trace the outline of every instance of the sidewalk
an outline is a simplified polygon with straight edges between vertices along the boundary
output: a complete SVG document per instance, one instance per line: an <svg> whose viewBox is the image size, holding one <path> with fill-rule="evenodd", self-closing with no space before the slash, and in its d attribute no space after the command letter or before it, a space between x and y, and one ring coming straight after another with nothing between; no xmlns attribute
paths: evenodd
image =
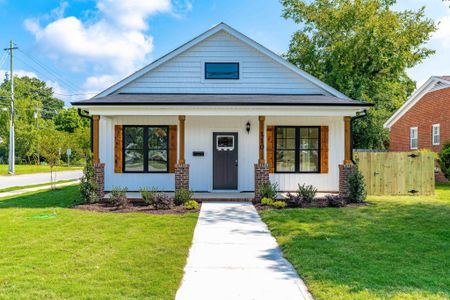
<svg viewBox="0 0 450 300"><path fill-rule="evenodd" d="M40 173L17 175L11 175L13 176L8 175L0 176L0 189L3 189L16 186L37 185L37 184L50 183L50 172L46 173ZM66 171L56 172L56 181L65 180L74 180L82 178L82 170L74 170L72 171Z"/></svg>
<svg viewBox="0 0 450 300"><path fill-rule="evenodd" d="M300 300L313 299L306 287L291 264L283 257L276 241L272 236L266 225L260 218L253 205L249 202L208 202L202 204L201 210L189 255L182 284L177 293L176 299L181 300L215 299L234 300L239 299L252 300L268 299L287 300L296 299Z"/></svg>
<svg viewBox="0 0 450 300"><path fill-rule="evenodd" d="M0 198L18 195L26 193L31 192L42 190L46 190L51 188L51 185L46 185L44 186L34 187L30 188L26 188L18 190L11 191L5 192L1 192L0 194ZM79 184L80 181L79 180L75 180L77 181L68 182L57 184L56 183L55 187L63 187L71 185Z"/></svg>

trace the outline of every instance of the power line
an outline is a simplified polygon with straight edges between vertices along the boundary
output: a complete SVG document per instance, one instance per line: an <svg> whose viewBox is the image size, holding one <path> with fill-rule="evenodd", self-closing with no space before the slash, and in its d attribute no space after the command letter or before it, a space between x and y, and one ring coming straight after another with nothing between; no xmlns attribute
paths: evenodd
<svg viewBox="0 0 450 300"><path fill-rule="evenodd" d="M71 87L71 89L75 91L80 90L80 87L66 79L56 71L53 69L47 66L38 59L32 55L23 51L19 49L19 51L36 64L38 65L49 73L53 75L56 79L62 82L66 83L67 86Z"/></svg>
<svg viewBox="0 0 450 300"><path fill-rule="evenodd" d="M7 55L6 51L4 54L3 52L3 55L0 59L0 69L6 61L8 53Z"/></svg>

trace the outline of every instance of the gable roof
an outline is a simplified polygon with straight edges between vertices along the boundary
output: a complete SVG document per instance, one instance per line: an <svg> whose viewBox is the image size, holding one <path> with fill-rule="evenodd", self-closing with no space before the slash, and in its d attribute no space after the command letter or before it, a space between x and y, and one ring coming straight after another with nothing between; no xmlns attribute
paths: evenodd
<svg viewBox="0 0 450 300"><path fill-rule="evenodd" d="M345 99L349 99L348 97L315 77L301 70L270 50L224 23L220 23L198 36L169 53L154 61L148 65L115 84L100 93L92 98L93 99L104 97L113 94L126 85L138 78L142 76L185 51L200 43L220 31L224 31L230 35L269 57L280 64L319 87L336 97Z"/></svg>
<svg viewBox="0 0 450 300"><path fill-rule="evenodd" d="M433 91L440 90L438 89L446 88L450 87L450 76L432 76L420 87L413 93L410 97L384 124L384 128L389 128L396 122L427 93Z"/></svg>

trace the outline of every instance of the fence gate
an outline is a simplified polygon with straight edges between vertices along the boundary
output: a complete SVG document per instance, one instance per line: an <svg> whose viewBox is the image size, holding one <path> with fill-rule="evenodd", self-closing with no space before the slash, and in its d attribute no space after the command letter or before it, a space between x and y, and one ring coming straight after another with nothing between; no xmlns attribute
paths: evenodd
<svg viewBox="0 0 450 300"><path fill-rule="evenodd" d="M355 157L358 163L360 169L365 178L368 194L373 195L406 195L410 194L425 195L430 195L434 194L435 181L434 174L434 153L430 152L355 152Z"/></svg>

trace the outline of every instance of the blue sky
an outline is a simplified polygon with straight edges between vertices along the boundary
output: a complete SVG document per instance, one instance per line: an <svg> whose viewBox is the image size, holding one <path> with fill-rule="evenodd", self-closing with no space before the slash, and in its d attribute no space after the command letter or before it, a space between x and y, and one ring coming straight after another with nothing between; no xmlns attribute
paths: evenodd
<svg viewBox="0 0 450 300"><path fill-rule="evenodd" d="M16 65L17 73L38 76L53 86L58 96L66 101L89 97L211 27L221 21L225 22L279 54L287 50L291 34L300 26L281 17L282 8L278 0L126 0L102 0L40 1L0 0L0 46L4 49L12 38L22 51L17 53ZM450 11L448 3L444 4L441 0L399 0L396 9L416 9L425 4L427 16L441 23L438 31L431 39L429 46L437 51L436 55L408 72L420 85L431 75L450 75ZM5 61L0 67L0 79L9 65ZM0 53L0 64L4 54Z"/></svg>

